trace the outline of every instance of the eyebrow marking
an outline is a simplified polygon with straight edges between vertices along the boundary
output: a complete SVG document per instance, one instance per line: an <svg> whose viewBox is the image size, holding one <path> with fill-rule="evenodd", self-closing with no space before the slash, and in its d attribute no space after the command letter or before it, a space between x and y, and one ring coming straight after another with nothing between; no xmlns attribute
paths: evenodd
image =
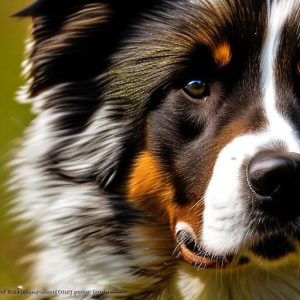
<svg viewBox="0 0 300 300"><path fill-rule="evenodd" d="M229 43L227 41L220 43L213 51L213 57L216 63L219 67L224 67L230 63L232 56L231 48Z"/></svg>
<svg viewBox="0 0 300 300"><path fill-rule="evenodd" d="M298 61L296 69L297 75L300 75L300 61Z"/></svg>

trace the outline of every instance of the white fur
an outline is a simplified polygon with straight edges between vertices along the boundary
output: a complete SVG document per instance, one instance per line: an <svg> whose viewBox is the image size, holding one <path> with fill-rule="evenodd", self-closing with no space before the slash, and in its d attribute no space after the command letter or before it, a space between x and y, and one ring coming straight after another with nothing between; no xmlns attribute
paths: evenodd
<svg viewBox="0 0 300 300"><path fill-rule="evenodd" d="M192 233L193 233L193 229L192 228L189 224L185 222L180 221L178 222L177 222L175 230L176 234L180 231L182 230L186 230Z"/></svg>
<svg viewBox="0 0 300 300"><path fill-rule="evenodd" d="M97 174L105 184L109 183L116 172L117 166L119 165L120 157L124 150L123 146L127 133L128 128L132 128L127 120L121 120L117 122L110 119L113 113L114 108L110 106L103 106L96 112L87 129L81 134L69 145L64 148L63 155L64 161L59 165L62 169L73 176L80 177L83 173L88 175L93 171L97 173L97 169L102 171ZM93 153L92 149L96 149Z"/></svg>
<svg viewBox="0 0 300 300"><path fill-rule="evenodd" d="M269 123L268 129L271 135L283 142L287 147L287 151L300 152L299 143L299 138L296 134L292 124L289 121L277 108L277 103L275 71L275 62L276 60L281 37L282 29L289 16L300 2L299 0L285 0L278 2L275 1L273 5L269 7L269 26L266 39L263 50L262 57L262 89L264 96L263 105L266 116Z"/></svg>
<svg viewBox="0 0 300 300"><path fill-rule="evenodd" d="M20 89L17 93L17 100L21 103L29 103L31 102L31 98L29 96L29 88L34 80L30 77L30 73L33 67L31 60L28 58L23 61L22 66L22 74L27 80L27 84ZM29 56L33 49L35 44L31 39L26 40L25 48L25 52L27 56Z"/></svg>

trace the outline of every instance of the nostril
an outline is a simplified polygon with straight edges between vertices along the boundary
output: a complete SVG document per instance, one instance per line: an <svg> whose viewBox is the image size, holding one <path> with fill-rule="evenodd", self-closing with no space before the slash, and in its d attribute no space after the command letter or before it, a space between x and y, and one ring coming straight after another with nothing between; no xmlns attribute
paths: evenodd
<svg viewBox="0 0 300 300"><path fill-rule="evenodd" d="M262 152L255 156L249 163L247 171L247 176L250 187L260 196L267 197L276 198L276 195L283 193L288 193L292 189L300 189L298 180L300 176L300 154L294 153L274 152Z"/></svg>

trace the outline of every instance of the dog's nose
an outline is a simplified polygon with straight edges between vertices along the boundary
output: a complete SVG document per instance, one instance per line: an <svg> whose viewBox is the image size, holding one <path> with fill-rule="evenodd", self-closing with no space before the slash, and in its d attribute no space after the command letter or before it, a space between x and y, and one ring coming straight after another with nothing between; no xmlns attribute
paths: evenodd
<svg viewBox="0 0 300 300"><path fill-rule="evenodd" d="M264 152L261 152L254 157L250 162L248 166L247 175L249 185L256 193L263 204L266 204L270 207L284 208L284 210L290 209L288 210L296 209L298 213L300 209L300 154L288 152L268 151Z"/></svg>

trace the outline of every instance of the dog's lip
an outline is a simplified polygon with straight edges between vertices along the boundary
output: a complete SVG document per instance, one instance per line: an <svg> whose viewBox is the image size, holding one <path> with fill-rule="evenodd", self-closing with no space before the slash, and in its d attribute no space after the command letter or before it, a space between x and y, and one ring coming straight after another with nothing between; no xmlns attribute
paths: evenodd
<svg viewBox="0 0 300 300"><path fill-rule="evenodd" d="M188 223L184 222L178 222L176 226L176 234L175 238L179 246L180 252L181 254L180 259L187 263L196 267L200 269L211 268L223 268L229 265L232 261L233 256L227 255L218 255L207 250L203 246L197 237L192 227Z"/></svg>
<svg viewBox="0 0 300 300"><path fill-rule="evenodd" d="M183 245L180 245L181 257L181 259L185 262L194 266L201 269L212 268L224 268L228 266L231 262L232 260L232 256L228 255L229 256L220 256L212 254L207 252L201 248L196 252L193 252Z"/></svg>

